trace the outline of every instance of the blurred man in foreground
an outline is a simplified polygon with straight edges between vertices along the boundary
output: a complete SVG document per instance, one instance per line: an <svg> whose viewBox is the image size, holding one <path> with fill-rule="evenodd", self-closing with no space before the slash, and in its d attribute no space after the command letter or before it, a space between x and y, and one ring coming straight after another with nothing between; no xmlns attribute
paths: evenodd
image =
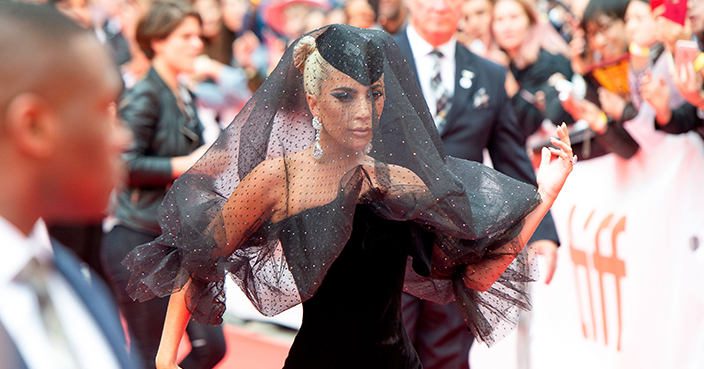
<svg viewBox="0 0 704 369"><path fill-rule="evenodd" d="M0 113L0 273L0 355L3 368L136 368L126 353L125 337L115 307L105 286L64 247L50 240L44 222L82 222L102 217L110 193L120 177L120 153L128 140L126 134L115 125L113 105L121 90L121 80L109 57L95 36L84 30L49 6L0 1Z"/></svg>

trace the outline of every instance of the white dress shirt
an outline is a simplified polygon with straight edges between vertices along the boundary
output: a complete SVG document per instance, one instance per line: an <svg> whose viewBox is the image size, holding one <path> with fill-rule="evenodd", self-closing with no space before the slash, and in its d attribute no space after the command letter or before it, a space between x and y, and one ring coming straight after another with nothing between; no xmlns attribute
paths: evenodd
<svg viewBox="0 0 704 369"><path fill-rule="evenodd" d="M29 369L73 369L74 366L62 365L52 353L51 341L43 323L35 292L26 283L19 280L18 275L32 258L40 260L54 260L54 255L46 226L42 220L37 221L30 236L26 236L4 218L0 217L0 275L0 321L13 341ZM69 283L58 270L52 269L47 277L47 287L70 346L80 369L119 369L119 364L106 338L92 315Z"/></svg>
<svg viewBox="0 0 704 369"><path fill-rule="evenodd" d="M455 55L457 40L455 36L445 43L437 47L433 47L419 35L410 23L406 28L407 35L415 63L422 92L430 111L434 117L437 113L437 102L431 85L432 75L435 64L435 57L430 54L434 50L438 50L443 56L440 60L440 72L442 83L446 88L450 96L454 95L456 68Z"/></svg>

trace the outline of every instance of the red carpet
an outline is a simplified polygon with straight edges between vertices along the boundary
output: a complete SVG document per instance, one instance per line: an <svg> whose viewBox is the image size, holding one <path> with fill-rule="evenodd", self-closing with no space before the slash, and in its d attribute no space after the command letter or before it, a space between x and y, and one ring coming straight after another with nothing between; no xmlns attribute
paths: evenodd
<svg viewBox="0 0 704 369"><path fill-rule="evenodd" d="M290 345L288 342L253 332L237 326L225 324L224 327L224 333L228 348L227 354L223 360L215 369L281 369L287 355ZM185 336L180 345L179 356L179 360L185 356L190 349L190 344Z"/></svg>

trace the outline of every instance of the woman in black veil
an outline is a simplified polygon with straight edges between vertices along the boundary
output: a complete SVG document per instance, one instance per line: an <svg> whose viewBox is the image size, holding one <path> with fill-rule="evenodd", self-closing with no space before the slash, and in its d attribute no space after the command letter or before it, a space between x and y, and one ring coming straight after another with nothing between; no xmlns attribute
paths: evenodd
<svg viewBox="0 0 704 369"><path fill-rule="evenodd" d="M572 168L572 153L565 127L559 127L552 152L545 148L538 177L539 189L507 177L480 164L447 157L414 76L390 36L383 32L332 24L296 40L282 58L279 65L200 161L174 183L160 210L161 237L134 250L123 262L132 272L130 288L133 298L143 300L156 296L172 296L157 360L158 368L174 368L177 348L189 317L206 324L220 324L225 308L224 277L229 273L259 311L272 316L303 302L303 322L286 361L285 368L421 368L402 324L400 304L401 290L444 304L454 301L467 319L468 326L479 340L491 344L516 322L517 310L530 308L524 287L534 277L531 261L523 246L552 204Z"/></svg>

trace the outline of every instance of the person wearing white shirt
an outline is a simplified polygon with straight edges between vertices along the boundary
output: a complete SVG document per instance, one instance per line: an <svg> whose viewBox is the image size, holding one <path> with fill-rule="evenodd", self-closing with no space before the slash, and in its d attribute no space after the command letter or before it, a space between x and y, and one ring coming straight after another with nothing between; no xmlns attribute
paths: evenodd
<svg viewBox="0 0 704 369"><path fill-rule="evenodd" d="M44 221L38 220L30 234L26 236L6 220L0 217L0 256L0 301L0 323L14 341L28 368L121 368L115 355L111 350L105 335L87 306L82 302L78 293L58 268L54 267L55 256ZM42 322L42 312L35 293L30 285L23 280L22 272L31 260L37 260L48 267L46 279L48 293L55 305L60 323L64 329L70 350L69 358L65 358L61 351L55 352L55 348L45 326ZM80 269L81 275L90 275L88 269Z"/></svg>
<svg viewBox="0 0 704 369"><path fill-rule="evenodd" d="M44 221L79 222L101 218L110 194L120 177L120 153L129 141L125 133L114 122L114 102L119 94L121 83L117 70L95 36L84 30L49 6L11 2L0 2L0 51L3 61L0 65L0 240L0 366L11 369L20 368L40 369L45 368L138 368L127 354L125 336L109 292L100 279L81 263L64 247L50 240Z"/></svg>
<svg viewBox="0 0 704 369"><path fill-rule="evenodd" d="M416 76L429 109L434 118L446 155L482 163L485 148L495 169L518 180L535 185L535 173L525 151L525 137L519 129L515 113L505 90L506 68L473 54L457 42L456 34L463 0L409 0L409 23L405 31L393 37ZM468 332L463 318L452 305L444 306L403 294L403 312L404 324L425 369L468 369L468 353L473 340L472 334ZM549 256L546 282L550 279L556 265L554 261L559 240L551 215L547 213L528 243Z"/></svg>

